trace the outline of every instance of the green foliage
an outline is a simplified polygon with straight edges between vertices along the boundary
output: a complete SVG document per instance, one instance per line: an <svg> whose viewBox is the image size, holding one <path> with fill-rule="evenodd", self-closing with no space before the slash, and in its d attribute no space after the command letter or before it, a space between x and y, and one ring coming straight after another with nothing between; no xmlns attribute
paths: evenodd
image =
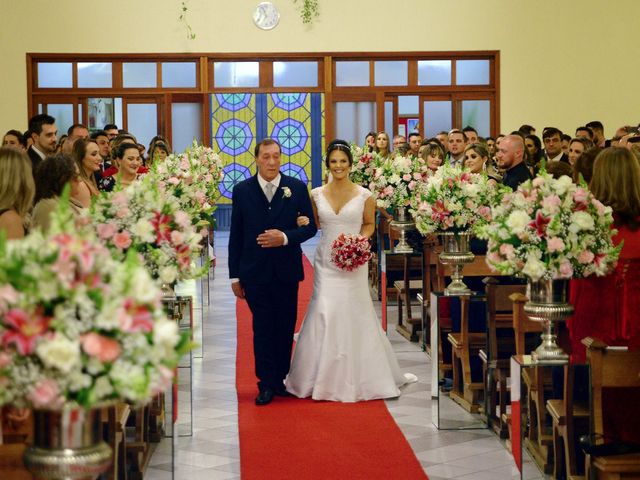
<svg viewBox="0 0 640 480"><path fill-rule="evenodd" d="M196 38L196 34L193 32L192 28L189 23L187 17L188 9L187 0L182 0L181 5L180 14L178 18L180 22L184 25L187 33L187 39L192 40Z"/></svg>
<svg viewBox="0 0 640 480"><path fill-rule="evenodd" d="M300 0L301 5L300 8L300 16L302 20L303 24L311 24L315 18L319 17L319 9L318 0ZM293 0L295 4L299 4L299 0Z"/></svg>

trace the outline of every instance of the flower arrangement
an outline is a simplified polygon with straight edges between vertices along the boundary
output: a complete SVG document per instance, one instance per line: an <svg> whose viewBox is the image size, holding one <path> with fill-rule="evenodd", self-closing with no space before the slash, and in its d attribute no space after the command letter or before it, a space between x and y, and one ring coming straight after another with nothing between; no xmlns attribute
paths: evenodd
<svg viewBox="0 0 640 480"><path fill-rule="evenodd" d="M408 158L397 156L386 160L382 164L375 169L373 179L370 184L370 188L376 197L376 203L378 207L385 208L391 208L404 207L408 205L415 189L419 183L426 180L428 173L428 167L423 159L414 157Z"/></svg>
<svg viewBox="0 0 640 480"><path fill-rule="evenodd" d="M491 220L491 207L499 202L502 196L506 192L505 187L491 185L486 175L471 173L459 166L452 166L445 164L432 175L428 177L426 183L422 183L417 186L412 197L410 211L416 220L416 228L424 235L440 231L467 231Z"/></svg>
<svg viewBox="0 0 640 480"><path fill-rule="evenodd" d="M353 159L353 164L351 168L350 177L351 181L365 188L370 188L371 181L373 181L375 169L380 166L380 158L378 154L374 152L369 152L368 149L352 144L351 147L351 151Z"/></svg>
<svg viewBox="0 0 640 480"><path fill-rule="evenodd" d="M153 166L152 175L167 192L178 199L182 209L189 213L194 220L194 224L200 226L208 225L211 220L211 216L215 208L215 198L218 194L218 186L223 176L223 163L219 155L210 148L200 145L194 140L193 145L178 155L169 155L164 162L158 162Z"/></svg>
<svg viewBox="0 0 640 480"><path fill-rule="evenodd" d="M361 235L349 234L341 234L331 243L331 262L336 265L339 269L346 271L352 271L363 265L367 264L371 257L370 246L369 240L365 237Z"/></svg>
<svg viewBox="0 0 640 480"><path fill-rule="evenodd" d="M115 193L102 196L92 205L86 222L117 259L123 259L129 250L134 250L141 254L145 265L151 275L162 283L168 284L181 280L195 278L201 274L201 270L194 267L194 260L201 250L202 235L195 230L190 213L182 209L177 199L155 182L153 176L147 176L139 182Z"/></svg>
<svg viewBox="0 0 640 480"><path fill-rule="evenodd" d="M614 247L611 239L616 230L610 229L613 221L611 208L605 206L588 191L586 184L576 185L566 176L555 179L543 169L537 177L520 185L517 191L505 195L501 203L493 208L493 221L479 229L479 236L488 240L487 264L493 269L505 275L511 275L520 272L533 281L543 279L564 279L589 276L593 274L600 276L607 274L615 265L621 246Z"/></svg>
<svg viewBox="0 0 640 480"><path fill-rule="evenodd" d="M58 409L64 406L91 407L101 402L118 399L133 402L143 402L169 386L180 357L192 347L188 337L180 334L176 323L167 319L161 304L161 295L144 268L140 266L135 255L128 255L123 263L113 259L108 250L90 236L55 232L47 239L39 232L35 232L19 242L0 241L0 387L0 405L7 404L23 407Z"/></svg>

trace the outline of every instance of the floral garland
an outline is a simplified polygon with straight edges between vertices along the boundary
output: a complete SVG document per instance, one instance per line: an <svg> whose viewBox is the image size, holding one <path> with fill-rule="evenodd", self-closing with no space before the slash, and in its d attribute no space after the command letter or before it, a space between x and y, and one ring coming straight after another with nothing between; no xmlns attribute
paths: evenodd
<svg viewBox="0 0 640 480"><path fill-rule="evenodd" d="M161 305L161 293L132 254L123 262L113 259L108 250L93 238L84 234L54 233L47 239L37 230L21 241L0 242L0 386L0 404L12 404L18 407L58 409L66 405L88 407L110 400L144 402L154 394L168 388L180 357L191 348L188 337L180 334L176 323L167 319Z"/></svg>
<svg viewBox="0 0 640 480"><path fill-rule="evenodd" d="M486 175L471 173L459 166L452 166L445 164L432 175L428 177L426 183L422 183L417 187L411 200L411 212L415 219L417 229L424 235L440 231L465 231L481 225L491 220L491 207L499 203L507 187L491 185Z"/></svg>
<svg viewBox="0 0 640 480"><path fill-rule="evenodd" d="M144 263L151 275L162 283L170 283L199 276L203 272L193 266L195 258L199 253L202 247L200 243L203 237L192 223L192 216L182 208L177 199L164 190L163 186L157 183L152 175L147 175L139 182L112 194L101 196L92 206L84 222L89 228L94 229L96 234L117 259L122 259L131 248L143 256Z"/></svg>
<svg viewBox="0 0 640 480"><path fill-rule="evenodd" d="M404 207L408 205L418 184L426 180L428 173L428 168L423 158L395 156L397 157L385 160L380 166L375 169L374 177L370 184L370 188L376 197L376 203L378 207L385 208L391 208Z"/></svg>
<svg viewBox="0 0 640 480"><path fill-rule="evenodd" d="M479 229L479 236L488 240L487 262L490 267L504 275L521 273L533 281L541 279L564 279L606 274L615 266L621 247L613 247L612 237L616 232L611 227L613 222L612 209L605 206L588 191L586 184L575 185L567 175L556 179L543 170L537 177L520 185L517 191L505 195L501 203L492 209L493 222Z"/></svg>

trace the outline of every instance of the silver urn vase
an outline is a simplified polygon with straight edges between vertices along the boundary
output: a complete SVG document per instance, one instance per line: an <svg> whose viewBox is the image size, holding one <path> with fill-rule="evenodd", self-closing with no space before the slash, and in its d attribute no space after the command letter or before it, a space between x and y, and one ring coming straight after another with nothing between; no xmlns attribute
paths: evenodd
<svg viewBox="0 0 640 480"><path fill-rule="evenodd" d="M452 266L451 282L444 290L445 295L464 295L470 293L470 290L463 281L463 276L462 272L465 264L473 262L474 258L474 254L470 252L470 246L471 232L439 232L438 234L442 237L443 243L443 250L438 257L443 264Z"/></svg>
<svg viewBox="0 0 640 480"><path fill-rule="evenodd" d="M406 232L415 229L415 223L409 212L407 207L396 207L394 211L394 217L390 224L390 228L399 232L400 236L398 244L393 247L394 253L412 253L413 251L412 247L406 242Z"/></svg>
<svg viewBox="0 0 640 480"><path fill-rule="evenodd" d="M34 442L24 453L24 463L35 479L68 480L93 480L108 469L112 462L112 450L102 439L101 407L89 409L66 407L60 410L34 410Z"/></svg>
<svg viewBox="0 0 640 480"><path fill-rule="evenodd" d="M532 354L533 362L539 362L557 364L563 364L568 362L569 357L556 343L555 323L564 321L573 314L575 308L567 302L569 280L563 279L555 280L549 279L543 279L536 281L528 280L527 295L529 300L524 306L524 311L532 321L543 322L542 344L538 346Z"/></svg>

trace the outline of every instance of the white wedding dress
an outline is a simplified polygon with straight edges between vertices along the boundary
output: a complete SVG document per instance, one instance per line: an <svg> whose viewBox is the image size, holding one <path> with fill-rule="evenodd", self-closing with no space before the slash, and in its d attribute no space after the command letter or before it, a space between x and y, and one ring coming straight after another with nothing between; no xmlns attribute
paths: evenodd
<svg viewBox="0 0 640 480"><path fill-rule="evenodd" d="M314 267L314 287L311 300L296 343L290 371L285 381L285 385L288 391L298 397L311 397L316 400L328 400L346 402L396 397L400 395L399 385L416 380L414 375L402 373L389 341L377 317L369 292L367 265L350 272L340 270L330 261L331 243L342 233L358 234L361 228L365 201L372 194L367 190L358 186L358 194L343 206L336 215L323 193L323 186L311 191L319 216L322 235L315 254Z"/></svg>

